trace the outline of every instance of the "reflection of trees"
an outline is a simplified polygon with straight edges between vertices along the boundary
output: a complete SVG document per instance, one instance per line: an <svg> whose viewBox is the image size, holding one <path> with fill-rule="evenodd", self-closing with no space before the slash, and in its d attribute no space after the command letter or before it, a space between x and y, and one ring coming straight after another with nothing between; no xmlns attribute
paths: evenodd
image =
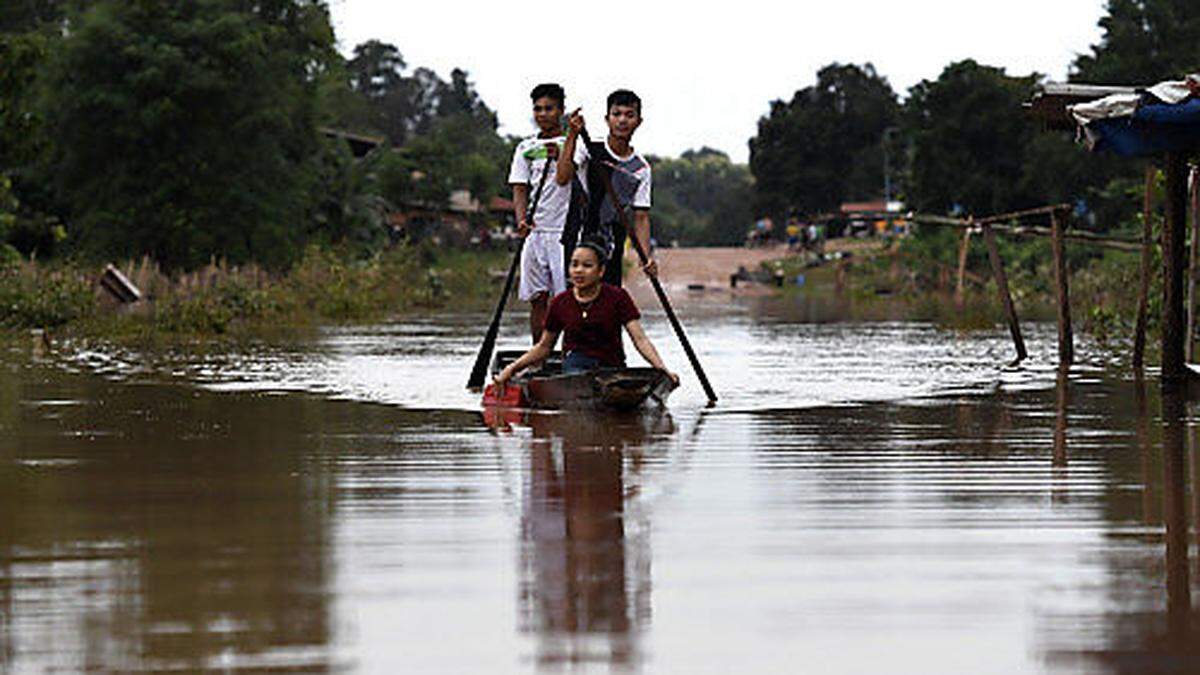
<svg viewBox="0 0 1200 675"><path fill-rule="evenodd" d="M323 669L331 630L326 586L330 576L329 536L332 494L328 473L310 439L334 424L332 410L354 410L356 415L372 414L373 408L343 406L300 397L254 397L200 394L181 388L108 383L57 376L24 392L27 399L74 399L78 404L48 408L29 407L15 433L14 454L31 466L13 477L5 467L0 472L0 582L6 651L46 659L45 645L54 645L54 662L88 669L119 670L132 666L197 669L222 665L292 664L297 658L306 668ZM13 576L44 580L12 590Z"/></svg>
<svg viewBox="0 0 1200 675"><path fill-rule="evenodd" d="M673 429L669 417L586 415L532 415L528 421L534 432L522 523L523 550L521 590L522 630L538 634L540 663L573 662L597 658L616 665L635 662L635 646L630 634L650 622L650 555L644 527L636 535L627 531L626 500L630 493L625 471L637 472L643 444L652 433L668 433ZM602 656L589 650L588 638L600 638L606 651Z"/></svg>

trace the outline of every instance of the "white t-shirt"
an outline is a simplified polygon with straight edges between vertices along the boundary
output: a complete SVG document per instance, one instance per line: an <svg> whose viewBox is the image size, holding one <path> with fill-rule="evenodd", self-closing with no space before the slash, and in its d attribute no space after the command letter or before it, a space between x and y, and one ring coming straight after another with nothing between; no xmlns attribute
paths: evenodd
<svg viewBox="0 0 1200 675"><path fill-rule="evenodd" d="M535 136L522 140L514 152L508 182L513 185L524 184L529 186L529 205L532 206L543 170L548 160L547 144L555 144L561 150L565 142L565 136L550 138L540 138ZM571 182L560 186L556 180L556 160L551 159L536 210L531 216L536 228L548 231L561 231L565 226L571 195ZM582 176L586 170L587 152L581 140L577 140L574 161L578 175Z"/></svg>

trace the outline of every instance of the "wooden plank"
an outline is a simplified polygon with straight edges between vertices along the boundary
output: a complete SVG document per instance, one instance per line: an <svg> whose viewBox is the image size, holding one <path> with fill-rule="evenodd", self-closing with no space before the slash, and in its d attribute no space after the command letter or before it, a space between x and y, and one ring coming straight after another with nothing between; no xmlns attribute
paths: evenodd
<svg viewBox="0 0 1200 675"><path fill-rule="evenodd" d="M1145 185L1144 189L1142 251L1140 261L1140 283L1135 325L1132 365L1137 372L1143 370L1148 307L1148 296L1152 275L1153 219L1152 206L1155 169L1152 165L1147 165L1145 172Z"/></svg>
<svg viewBox="0 0 1200 675"><path fill-rule="evenodd" d="M1184 355L1185 324L1183 291L1186 255L1185 245L1187 193L1185 156L1178 152L1169 152L1165 161L1166 184L1165 199L1165 214L1162 240L1164 287L1162 324L1162 379L1167 380L1181 380L1187 376Z"/></svg>
<svg viewBox="0 0 1200 675"><path fill-rule="evenodd" d="M984 224L982 229L999 297L1004 310L1017 353L1017 357L1014 364L1027 358L1027 352L1021 333L1018 319L1009 289L1007 277L999 253L994 233L991 226Z"/></svg>
<svg viewBox="0 0 1200 675"><path fill-rule="evenodd" d="M1059 213L1055 212L1052 216L1052 237L1053 269L1055 281L1057 305L1059 367L1072 365L1073 361L1073 337L1071 323L1068 281L1069 271L1066 266L1064 232L1065 228Z"/></svg>

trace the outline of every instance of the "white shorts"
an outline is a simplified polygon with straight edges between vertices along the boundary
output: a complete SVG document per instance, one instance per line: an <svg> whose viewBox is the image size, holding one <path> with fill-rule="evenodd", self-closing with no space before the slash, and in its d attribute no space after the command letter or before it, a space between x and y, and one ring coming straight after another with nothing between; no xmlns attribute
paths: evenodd
<svg viewBox="0 0 1200 675"><path fill-rule="evenodd" d="M535 228L525 239L521 257L521 273L518 296L521 300L528 301L540 293L547 293L551 297L567 289L567 282L564 265L564 251L561 243L562 231L540 230Z"/></svg>

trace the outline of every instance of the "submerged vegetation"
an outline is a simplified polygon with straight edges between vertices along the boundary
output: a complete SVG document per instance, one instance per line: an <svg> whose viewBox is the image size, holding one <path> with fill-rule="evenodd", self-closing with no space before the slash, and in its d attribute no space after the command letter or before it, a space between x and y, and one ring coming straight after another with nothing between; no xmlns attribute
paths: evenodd
<svg viewBox="0 0 1200 675"><path fill-rule="evenodd" d="M1007 322L982 237L971 237L961 295L957 284L957 254L962 230L926 226L909 237L876 241L860 248L851 256L817 265L811 255L799 255L775 264L791 282L786 293L790 296L824 297L834 292L840 300L840 307L857 319L926 321L954 330L994 329ZM1141 273L1140 253L1102 249L1079 243L1068 243L1066 252L1072 325L1120 358L1126 356L1134 333ZM1019 321L1054 321L1057 302L1049 239L998 235L997 243ZM1147 298L1147 348L1152 354L1157 348L1162 302L1161 255L1156 249L1151 262L1151 284ZM1130 224L1141 229L1140 217ZM804 284L795 284L798 275L804 278Z"/></svg>
<svg viewBox="0 0 1200 675"><path fill-rule="evenodd" d="M243 334L271 329L304 327L312 324L374 321L416 311L445 308L476 309L493 300L498 287L491 283L496 268L503 269L510 254L502 250L480 252L438 251L428 246L398 246L368 258L357 258L312 245L287 273L273 273L253 264L237 266L219 260L189 273L169 275L147 258L121 266L121 271L144 293L144 302L115 310L110 299L95 285L96 271L69 263L49 266L17 261L0 271L0 326L7 328L43 328L83 335L99 334L128 340L183 339Z"/></svg>

